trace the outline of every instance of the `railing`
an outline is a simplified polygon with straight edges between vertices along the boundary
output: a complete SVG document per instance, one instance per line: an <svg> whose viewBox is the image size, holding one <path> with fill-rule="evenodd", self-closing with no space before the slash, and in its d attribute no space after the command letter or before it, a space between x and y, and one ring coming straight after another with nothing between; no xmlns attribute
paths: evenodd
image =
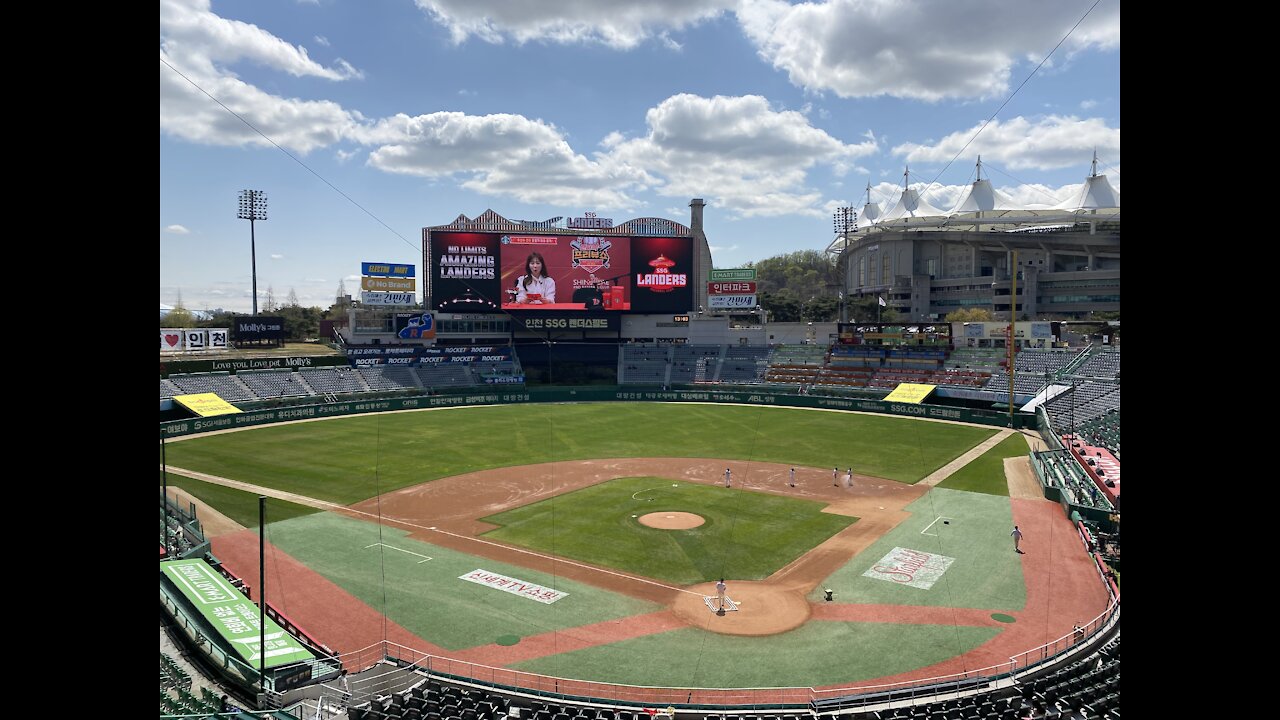
<svg viewBox="0 0 1280 720"><path fill-rule="evenodd" d="M162 584L160 588L160 602L174 623L212 664L237 684L246 687L253 687L257 685L260 677L257 670L224 650L198 627L180 610L177 600L169 595Z"/></svg>
<svg viewBox="0 0 1280 720"><path fill-rule="evenodd" d="M888 683L847 685L835 688L789 687L759 688L707 688L639 686L553 677L432 655L387 640L340 657L351 673L367 669L386 659L441 679L477 684L494 690L562 700L619 705L698 707L731 707L743 710L809 706L819 702L829 708L862 706L877 702L910 700L948 693L982 690L994 683L1055 661L1089 643L1094 636L1118 625L1120 617L1119 593L1096 553L1091 553L1102 584L1106 584L1110 598L1107 608L1096 617L1062 637L1010 657L1007 662L961 673ZM1081 542L1088 551L1089 541L1081 535ZM1083 525L1077 525L1077 532L1084 532Z"/></svg>

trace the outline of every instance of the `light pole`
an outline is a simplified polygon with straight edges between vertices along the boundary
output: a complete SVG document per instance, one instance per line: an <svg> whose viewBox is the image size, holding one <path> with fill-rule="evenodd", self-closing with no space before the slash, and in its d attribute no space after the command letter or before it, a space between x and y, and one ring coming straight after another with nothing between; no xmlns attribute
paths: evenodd
<svg viewBox="0 0 1280 720"><path fill-rule="evenodd" d="M857 220L857 213L852 206L838 207L833 213L833 231L844 238L847 246L847 234L858 231Z"/></svg>
<svg viewBox="0 0 1280 720"><path fill-rule="evenodd" d="M256 255L255 220L267 221L267 198L264 191L252 190L242 190L239 194L239 205L237 219L249 219L251 227L251 257L252 279L252 307L254 316L258 314L256 272Z"/></svg>

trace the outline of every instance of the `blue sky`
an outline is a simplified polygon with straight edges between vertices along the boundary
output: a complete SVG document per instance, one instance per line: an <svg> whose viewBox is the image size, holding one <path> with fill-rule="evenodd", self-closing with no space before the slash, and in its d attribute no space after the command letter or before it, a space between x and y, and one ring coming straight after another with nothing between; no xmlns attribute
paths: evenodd
<svg viewBox="0 0 1280 720"><path fill-rule="evenodd" d="M688 224L689 198L706 198L706 229L717 267L732 267L785 252L828 246L835 207L864 204L866 185L884 210L896 200L908 165L911 183L939 208L950 208L973 178L977 154L994 184L1020 202L1054 204L1085 179L1094 150L1112 185L1120 189L1120 37L1118 0L1031 3L1015 0L835 0L802 3L777 0L376 0L162 0L160 4L160 302L173 304L179 294L188 309L250 309L249 223L235 219L239 189L266 191L270 218L256 225L260 305L269 287L279 303L293 290L303 305L331 305L339 283L358 294L360 261L420 262L420 228L491 209L509 218L535 220L593 212L619 222L642 215L667 217ZM960 150L992 114L996 118L965 150Z"/></svg>

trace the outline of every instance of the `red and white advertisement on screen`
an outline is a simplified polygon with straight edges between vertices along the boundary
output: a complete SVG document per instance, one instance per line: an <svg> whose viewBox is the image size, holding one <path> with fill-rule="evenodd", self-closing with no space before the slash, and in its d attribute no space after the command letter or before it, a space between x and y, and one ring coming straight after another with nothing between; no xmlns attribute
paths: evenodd
<svg viewBox="0 0 1280 720"><path fill-rule="evenodd" d="M573 239L570 243L572 268L585 270L591 274L610 267L610 250L613 244L609 239L598 237L583 237Z"/></svg>
<svg viewBox="0 0 1280 720"><path fill-rule="evenodd" d="M525 238L521 236L503 236L500 282L503 310L583 310L590 309L628 310L631 292L628 267L631 255L630 237L568 236L545 236ZM537 243L521 241L537 239Z"/></svg>
<svg viewBox="0 0 1280 720"><path fill-rule="evenodd" d="M647 263L653 270L648 273L636 273L636 287L646 288L654 292L669 292L677 288L682 288L688 285L687 274L683 273L672 273L670 269L677 264L663 255L661 255Z"/></svg>

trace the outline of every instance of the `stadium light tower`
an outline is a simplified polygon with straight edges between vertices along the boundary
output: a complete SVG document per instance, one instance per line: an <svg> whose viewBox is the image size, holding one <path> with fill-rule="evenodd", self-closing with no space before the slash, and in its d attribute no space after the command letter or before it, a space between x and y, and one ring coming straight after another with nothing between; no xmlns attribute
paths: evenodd
<svg viewBox="0 0 1280 720"><path fill-rule="evenodd" d="M853 207L846 206L837 208L833 213L833 230L835 234L845 236L849 233L857 232L857 214Z"/></svg>
<svg viewBox="0 0 1280 720"><path fill-rule="evenodd" d="M256 243L254 222L258 220L267 221L267 198L264 191L246 189L239 192L239 206L237 218L250 220L251 229L251 257L252 279L252 307L254 316L258 315L256 272Z"/></svg>

